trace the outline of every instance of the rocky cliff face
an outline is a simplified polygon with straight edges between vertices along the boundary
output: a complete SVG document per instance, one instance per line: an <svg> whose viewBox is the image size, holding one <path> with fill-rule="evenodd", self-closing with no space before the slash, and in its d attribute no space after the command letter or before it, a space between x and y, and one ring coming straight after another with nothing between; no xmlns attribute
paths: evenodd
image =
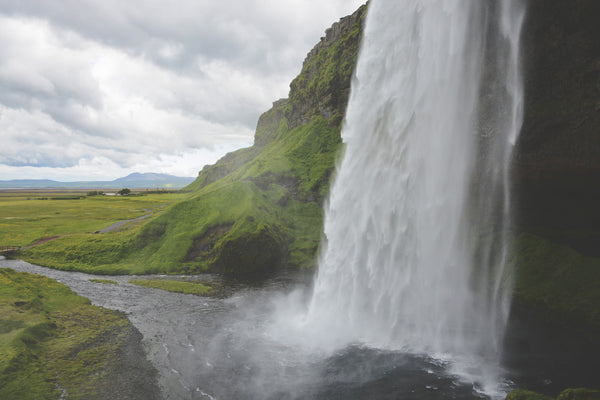
<svg viewBox="0 0 600 400"><path fill-rule="evenodd" d="M242 149L226 155L214 165L205 166L198 178L188 189L197 190L228 175L257 157L266 145L276 140L282 130L291 130L310 123L316 117L321 117L328 121L330 126L339 131L348 101L352 76L357 57L367 9L366 3L351 15L342 18L325 31L325 35L309 52L304 60L301 72L290 84L289 99L280 99L274 102L272 108L261 115L257 123L253 147L246 149Z"/></svg>
<svg viewBox="0 0 600 400"><path fill-rule="evenodd" d="M352 75L358 54L359 46L362 35L362 26L368 5L364 5L351 15L343 18L326 31L326 35L321 40L308 54L305 60L300 75L290 83L289 103L285 111L285 115L290 129L308 123L313 117L318 115L330 121L331 125L339 126L343 118L348 100Z"/></svg>
<svg viewBox="0 0 600 400"><path fill-rule="evenodd" d="M600 237L596 232L600 224L600 2L593 0L530 0L524 27L525 105L524 123L516 150L515 165L515 181L520 223L521 227L570 244L589 254L600 255Z"/></svg>
<svg viewBox="0 0 600 400"><path fill-rule="evenodd" d="M535 367L579 371L581 386L598 379L588 379L589 371L598 371L600 322L600 257L600 236L600 2L595 0L528 0L523 35L523 52L525 80L524 122L515 151L513 180L517 214L515 230L519 234L515 242L513 262L516 279L513 306L505 347L515 360L504 360L509 364L529 363ZM563 351L564 359L556 359L556 353L544 350L557 348ZM547 354L554 354L555 359L548 359Z"/></svg>

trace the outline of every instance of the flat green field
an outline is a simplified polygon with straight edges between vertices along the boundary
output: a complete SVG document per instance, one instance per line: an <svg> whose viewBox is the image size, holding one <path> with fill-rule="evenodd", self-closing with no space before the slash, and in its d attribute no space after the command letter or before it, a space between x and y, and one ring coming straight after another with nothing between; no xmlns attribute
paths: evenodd
<svg viewBox="0 0 600 400"><path fill-rule="evenodd" d="M139 262L134 240L141 227L175 204L186 198L187 193L177 192L143 192L125 196L106 196L100 195L88 196L84 193L71 190L59 191L0 191L0 247L7 246L21 247L15 256L28 262L64 270L75 270L99 274L128 274L159 271L149 271L148 266ZM107 231L102 230L127 220L117 228Z"/></svg>
<svg viewBox="0 0 600 400"><path fill-rule="evenodd" d="M186 194L180 193L163 193L139 194L131 196L86 196L86 192L67 190L62 191L52 190L45 191L37 190L25 190L23 191L0 191L0 246L28 246L42 239L57 236L91 233L101 230L119 221L134 219L152 213L153 215L165 209L168 205L184 198Z"/></svg>

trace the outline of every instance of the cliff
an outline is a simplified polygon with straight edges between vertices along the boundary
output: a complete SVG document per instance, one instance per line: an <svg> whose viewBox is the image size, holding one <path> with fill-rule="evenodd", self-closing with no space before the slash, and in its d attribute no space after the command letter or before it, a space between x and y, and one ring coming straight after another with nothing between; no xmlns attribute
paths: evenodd
<svg viewBox="0 0 600 400"><path fill-rule="evenodd" d="M525 72L525 104L523 128L517 145L514 172L519 214L518 218L521 229L535 232L556 241L568 244L586 254L600 256L600 184L600 77L600 2L593 0L563 1L529 0L523 35L524 46L523 53Z"/></svg>
<svg viewBox="0 0 600 400"><path fill-rule="evenodd" d="M517 277L514 307L538 310L534 314L543 318L564 324L576 321L584 321L596 331L600 330L600 260L594 257L600 256L600 139L600 23L600 2L593 0L563 1L530 0L528 6L523 35L523 54L525 82L524 122L515 151L513 174L516 220L514 230L517 235L515 265Z"/></svg>
<svg viewBox="0 0 600 400"><path fill-rule="evenodd" d="M510 355L505 361L512 366L527 365L540 371L540 375L547 371L571 376L571 385L596 387L600 355L600 239L600 26L600 2L593 0L529 0L523 34L523 63L525 80L524 121L515 151L513 175L516 221L514 228L516 238L512 261L516 279L513 306L505 347ZM532 388L555 398L558 393L545 384ZM535 399L535 394L519 393L508 398ZM561 396L557 398L598 398L597 391L593 397Z"/></svg>
<svg viewBox="0 0 600 400"><path fill-rule="evenodd" d="M205 167L186 189L192 192L189 199L178 204L166 213L147 224L133 242L134 253L150 265L150 269L174 271L183 270L193 272L208 270L239 276L257 276L283 268L311 268L314 264L321 236L323 216L322 203L329 190L329 182L341 141L340 130L348 99L352 75L358 52L367 5L332 25L317 45L308 53L299 76L290 84L289 99L279 99L258 120L253 146L230 153L213 165Z"/></svg>
<svg viewBox="0 0 600 400"><path fill-rule="evenodd" d="M362 29L362 20L368 7L364 6L351 15L343 18L326 31L326 35L321 40L308 54L305 60L300 75L290 83L290 91L289 102L285 110L285 115L290 129L307 123L315 116L321 116L334 125L339 125L343 119L350 91L351 78L357 57Z"/></svg>

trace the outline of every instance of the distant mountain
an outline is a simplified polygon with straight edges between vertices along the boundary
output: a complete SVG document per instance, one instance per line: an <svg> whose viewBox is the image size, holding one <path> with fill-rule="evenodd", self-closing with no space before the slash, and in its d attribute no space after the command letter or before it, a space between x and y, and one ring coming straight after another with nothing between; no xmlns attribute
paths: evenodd
<svg viewBox="0 0 600 400"><path fill-rule="evenodd" d="M126 188L135 189L179 189L189 184L194 181L195 177L180 177L166 174L154 173L132 173L130 175L110 181L90 181L68 182L62 182L44 179L38 180L33 179L15 180L4 180L0 181L0 188L64 188L75 189L79 188L92 189Z"/></svg>
<svg viewBox="0 0 600 400"><path fill-rule="evenodd" d="M167 183L171 184L180 183L182 187L188 184L193 181L196 177L179 177L171 175L166 174L154 173L133 173L128 176L116 179L111 182L118 183L128 183L132 182L137 183L142 182L163 183Z"/></svg>

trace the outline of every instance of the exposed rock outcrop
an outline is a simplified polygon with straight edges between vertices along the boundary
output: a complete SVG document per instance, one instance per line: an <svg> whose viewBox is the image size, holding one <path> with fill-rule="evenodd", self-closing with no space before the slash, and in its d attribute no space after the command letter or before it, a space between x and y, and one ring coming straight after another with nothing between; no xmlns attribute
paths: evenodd
<svg viewBox="0 0 600 400"><path fill-rule="evenodd" d="M258 120L254 138L254 147L262 147L276 137L279 132L280 125L285 115L285 109L288 103L288 99L280 99L272 103L273 104L272 108L261 115Z"/></svg>
<svg viewBox="0 0 600 400"><path fill-rule="evenodd" d="M285 114L290 129L307 123L315 116L321 116L330 121L331 125L339 126L344 116L349 96L352 75L358 54L367 9L368 5L364 5L351 15L343 18L326 31L326 35L321 40L308 54L305 60L300 75L290 83L290 99Z"/></svg>

